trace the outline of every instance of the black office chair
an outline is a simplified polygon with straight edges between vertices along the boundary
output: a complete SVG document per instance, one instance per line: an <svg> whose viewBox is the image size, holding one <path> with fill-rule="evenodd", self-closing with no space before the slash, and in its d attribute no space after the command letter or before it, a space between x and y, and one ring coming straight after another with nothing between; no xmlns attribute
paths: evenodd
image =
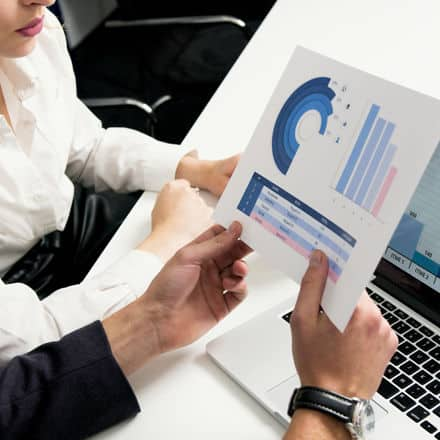
<svg viewBox="0 0 440 440"><path fill-rule="evenodd" d="M158 100L162 107L154 107L156 118L153 128L158 138L171 142L180 143L226 74L248 42L254 30L244 20L228 15L207 15L199 16L144 18L131 19L116 17L105 22L104 27L109 36L122 36L128 42L141 39L144 43L144 55L138 67L139 72L143 72L146 83L158 84L165 94L173 98L166 100Z"/></svg>
<svg viewBox="0 0 440 440"><path fill-rule="evenodd" d="M253 35L253 31L250 30L245 21L233 16L227 15L207 15L205 16L171 17L141 19L125 20L110 20L106 21L105 26L108 28L119 28L142 27L148 27L171 26L180 25L187 26L200 25L204 26L206 25L225 24L235 26L241 30L248 40Z"/></svg>
<svg viewBox="0 0 440 440"><path fill-rule="evenodd" d="M186 48L177 56L178 47L168 48L169 53L166 62L163 58L152 65L151 69L156 75L161 76L167 75L173 81L189 84L194 83L220 82L227 71L223 65L219 68L207 69L200 52L206 49L206 43L201 45L200 42L209 37L202 32L197 38L192 40L191 45L186 42ZM209 15L205 16L175 17L141 19L129 20L109 20L104 23L105 28L123 30L123 29L142 28L186 27L233 26L241 32L243 39L242 43L237 46L237 50L228 54L229 60L219 64L225 64L230 67L243 48L243 43L247 43L255 31L247 26L246 22L236 17L225 15ZM128 97L84 98L83 102L92 109L101 108L109 108L117 106L134 106L144 111L148 117L146 121L146 132L154 137L158 121L157 110L164 104L173 105L171 93L160 96L150 105L140 100ZM216 28L211 28L212 35L218 33ZM184 60L186 56L190 57L189 63ZM179 139L168 139L170 141L178 141ZM174 69L169 65L174 63ZM188 69L188 63L192 65ZM164 133L161 137L167 137ZM179 66L178 60L182 61Z"/></svg>
<svg viewBox="0 0 440 440"><path fill-rule="evenodd" d="M108 109L121 108L134 109L141 112L140 119L144 121L139 125L132 128L137 128L146 133L154 137L154 131L157 121L156 110L163 104L171 99L170 95L165 94L157 98L151 105L137 98L129 96L93 97L82 98L82 101L93 111L100 117L104 116L104 125L113 125L115 124L106 123L105 112L103 115L99 109ZM59 5L56 3L48 8L58 17L58 19L63 23L63 16ZM125 122L121 122L119 125L125 126L130 125Z"/></svg>
<svg viewBox="0 0 440 440"><path fill-rule="evenodd" d="M163 14L163 10L157 9L158 3L147 3L136 0L122 0L116 13L72 52L73 60L77 73L79 94L87 104L110 112L111 126L120 115L111 108L115 105L134 105L148 113L145 131L165 141L179 143L183 138L247 43L258 24L249 25L245 21L230 15L197 15L173 17L158 17L157 13ZM196 12L189 3L172 5L168 8L180 13L185 11ZM118 57L117 74L113 75L114 56ZM139 8L154 17L140 18ZM90 100L91 89L95 96ZM125 64L130 65L128 69L122 68Z"/></svg>

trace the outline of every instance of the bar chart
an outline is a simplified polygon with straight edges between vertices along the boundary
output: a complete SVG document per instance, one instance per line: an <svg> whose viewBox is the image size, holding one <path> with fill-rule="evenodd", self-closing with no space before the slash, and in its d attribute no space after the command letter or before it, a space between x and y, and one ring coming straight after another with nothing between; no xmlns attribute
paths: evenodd
<svg viewBox="0 0 440 440"><path fill-rule="evenodd" d="M427 226L420 222L409 214L405 214L395 232L390 242L385 254L385 258L420 280L434 289L440 292L440 262L435 261L432 254L423 244L423 235Z"/></svg>
<svg viewBox="0 0 440 440"><path fill-rule="evenodd" d="M315 210L258 173L254 173L238 205L238 209L259 224L267 231L275 236L303 257L308 258L311 252L316 248L323 250L327 255L329 260L329 279L336 283L341 275L345 264L349 260L350 255L356 244L356 239L330 220Z"/></svg>
<svg viewBox="0 0 440 440"><path fill-rule="evenodd" d="M406 212L403 216L391 239L385 254L386 259L426 284L440 293L440 224L438 220L438 208L440 204L440 176L438 172L440 165L440 145L433 156L419 184Z"/></svg>
<svg viewBox="0 0 440 440"><path fill-rule="evenodd" d="M351 151L336 185L335 190L377 218L398 172L397 168L392 164L397 151L397 146L391 142L396 127L394 123L380 117L380 106L373 104L369 110L356 141Z"/></svg>

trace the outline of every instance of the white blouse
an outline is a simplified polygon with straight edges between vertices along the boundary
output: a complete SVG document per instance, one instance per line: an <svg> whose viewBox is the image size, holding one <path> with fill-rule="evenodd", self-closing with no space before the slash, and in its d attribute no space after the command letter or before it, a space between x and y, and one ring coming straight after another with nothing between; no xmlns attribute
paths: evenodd
<svg viewBox="0 0 440 440"><path fill-rule="evenodd" d="M13 126L9 126L4 117L0 115L0 277L37 242L42 236L57 229L62 231L68 219L74 191L72 182L80 182L85 186L94 186L96 190L112 189L118 191L130 191L139 189L158 190L168 181L174 178L176 166L187 149L160 142L133 130L121 128L103 129L101 123L77 98L75 80L62 29L56 18L47 10L44 30L38 37L37 46L31 54L21 59L0 59L0 82ZM43 343L59 339L65 334L98 319L103 319L142 294L162 265L161 261L153 255L139 251L133 251L99 276L79 285L63 289L40 301L34 291L22 284L7 285L0 281L0 365L15 355L26 352Z"/></svg>

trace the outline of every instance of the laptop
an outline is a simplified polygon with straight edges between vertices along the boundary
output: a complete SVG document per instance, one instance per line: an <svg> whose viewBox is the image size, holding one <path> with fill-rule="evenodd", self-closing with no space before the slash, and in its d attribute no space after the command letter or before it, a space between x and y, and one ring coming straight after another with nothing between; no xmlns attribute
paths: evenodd
<svg viewBox="0 0 440 440"><path fill-rule="evenodd" d="M440 145L433 156L376 270L367 290L400 339L398 349L386 369L381 385L373 400L376 416L376 430L373 439L397 438L401 440L427 439L440 439ZM292 300L280 304L210 342L207 346L207 352L214 362L266 408L278 421L287 426L290 421L287 411L288 403L294 388L299 385L292 358L289 320L292 309Z"/></svg>

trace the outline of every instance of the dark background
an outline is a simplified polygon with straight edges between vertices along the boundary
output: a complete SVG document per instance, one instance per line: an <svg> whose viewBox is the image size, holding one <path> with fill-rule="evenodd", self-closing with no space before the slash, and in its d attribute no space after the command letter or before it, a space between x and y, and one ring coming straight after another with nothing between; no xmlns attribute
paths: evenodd
<svg viewBox="0 0 440 440"><path fill-rule="evenodd" d="M157 110L158 122L155 131L156 137L169 142L181 142L249 40L240 29L231 25L217 25L168 26L144 28L109 29L101 25L76 48L71 53L76 73L79 98L123 96L136 98L150 104L163 94L171 94L174 99ZM108 19L121 19L126 20L143 18L225 14L239 17L248 24L251 33L255 31L274 3L270 0L256 2L234 1L211 2L191 1L184 2L164 1L155 2L136 0L120 1L119 9ZM128 126L148 133L150 129L143 113L138 110L126 107L93 110L103 121L105 126Z"/></svg>

